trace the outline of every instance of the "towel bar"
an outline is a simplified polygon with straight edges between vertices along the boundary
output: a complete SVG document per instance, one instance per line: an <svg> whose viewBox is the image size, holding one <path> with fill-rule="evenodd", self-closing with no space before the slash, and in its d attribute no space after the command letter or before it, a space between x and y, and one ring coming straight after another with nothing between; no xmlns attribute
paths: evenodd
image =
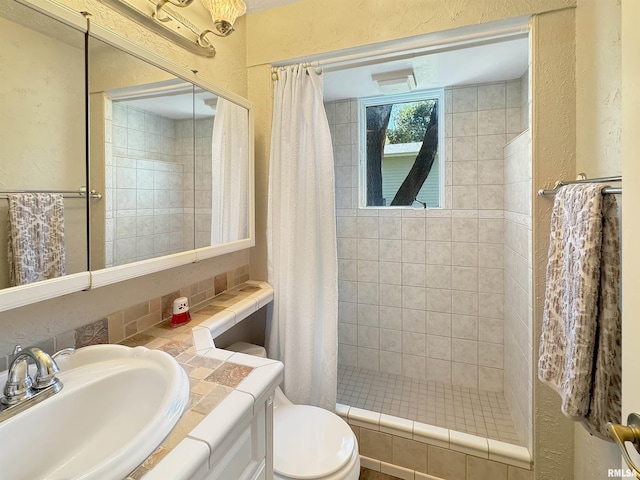
<svg viewBox="0 0 640 480"><path fill-rule="evenodd" d="M561 180L556 182L553 189L538 189L537 196L555 195L560 187L568 184L587 183L599 183L618 182L622 181L622 176L616 176L592 178L587 178L586 174L582 173L578 175L581 179L569 181ZM608 187L602 190L602 194L622 194L622 187Z"/></svg>
<svg viewBox="0 0 640 480"><path fill-rule="evenodd" d="M24 193L58 193L70 195L63 198L85 198L87 191L86 187L82 186L75 190L0 190L0 198L7 198L7 194ZM101 194L95 190L89 190L89 197L93 199L102 199L102 194Z"/></svg>
<svg viewBox="0 0 640 480"><path fill-rule="evenodd" d="M602 190L603 195L604 194L622 194L622 188L618 187L610 187ZM556 189L541 189L537 192L539 196L554 195L558 192L558 188L554 188Z"/></svg>

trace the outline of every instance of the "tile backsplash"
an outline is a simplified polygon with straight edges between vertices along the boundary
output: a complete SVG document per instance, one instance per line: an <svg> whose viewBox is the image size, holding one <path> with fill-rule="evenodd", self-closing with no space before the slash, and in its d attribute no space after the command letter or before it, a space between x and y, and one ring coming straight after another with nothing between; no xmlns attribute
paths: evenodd
<svg viewBox="0 0 640 480"><path fill-rule="evenodd" d="M51 354L64 348L70 347L79 348L90 345L108 343L118 343L141 332L150 327L170 318L172 314L173 300L179 297L184 296L188 298L191 309L219 294L249 280L249 264L237 268L180 288L180 289L157 297L151 298L112 313L103 318L92 321L78 328L60 334L33 345ZM6 370L13 356L0 357L0 371Z"/></svg>

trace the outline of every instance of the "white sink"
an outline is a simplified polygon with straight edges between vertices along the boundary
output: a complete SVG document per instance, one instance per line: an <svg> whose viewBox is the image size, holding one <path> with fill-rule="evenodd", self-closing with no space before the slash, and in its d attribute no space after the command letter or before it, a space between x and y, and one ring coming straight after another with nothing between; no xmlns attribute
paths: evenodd
<svg viewBox="0 0 640 480"><path fill-rule="evenodd" d="M176 424L188 403L189 383L185 372L171 356L163 352L142 347L133 348L117 345L98 345L78 349L74 354L56 359L61 372L57 375L63 385L61 392L0 423L0 477L13 480L123 479L155 450ZM5 384L6 372L0 378L0 388Z"/></svg>

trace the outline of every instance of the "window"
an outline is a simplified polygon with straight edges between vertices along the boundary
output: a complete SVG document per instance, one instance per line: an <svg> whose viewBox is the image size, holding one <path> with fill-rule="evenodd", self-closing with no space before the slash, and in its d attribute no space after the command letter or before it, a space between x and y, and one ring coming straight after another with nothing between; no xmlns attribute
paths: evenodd
<svg viewBox="0 0 640 480"><path fill-rule="evenodd" d="M443 91L440 90L360 99L360 116L361 188L361 205L368 207L408 207L413 206L440 207L443 188L442 157L439 147L443 144L444 130L442 121Z"/></svg>

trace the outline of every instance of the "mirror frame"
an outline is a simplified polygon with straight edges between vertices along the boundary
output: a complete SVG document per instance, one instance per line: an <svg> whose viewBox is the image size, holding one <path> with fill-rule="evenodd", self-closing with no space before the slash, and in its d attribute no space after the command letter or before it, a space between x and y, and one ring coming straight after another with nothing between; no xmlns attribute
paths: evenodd
<svg viewBox="0 0 640 480"><path fill-rule="evenodd" d="M210 246L132 263L98 270L82 272L26 285L11 287L0 290L0 312L50 299L78 291L89 290L215 257L250 248L255 246L255 172L254 117L253 104L246 99L199 77L196 72L183 68L113 32L98 24L92 23L82 14L44 0L14 0L113 46L206 90L235 103L247 109L249 125L248 172L248 213L249 230L247 238L223 244ZM86 156L87 176L89 178L90 159ZM88 237L89 248L91 248L91 234L89 230ZM89 146L87 139L87 151Z"/></svg>
<svg viewBox="0 0 640 480"><path fill-rule="evenodd" d="M54 298L67 294L89 289L91 285L91 275L89 270L29 284L0 289L0 312L9 310L26 305ZM76 30L84 34L88 33L88 22L84 15L57 4L41 0L14 0L18 3L35 10ZM85 158L86 177L88 178L88 158ZM85 142L88 147L88 139L85 134Z"/></svg>
<svg viewBox="0 0 640 480"><path fill-rule="evenodd" d="M139 59L168 72L201 88L233 102L248 110L249 132L249 139L248 158L249 163L248 178L248 213L249 230L247 238L232 242L200 248L169 255L91 271L91 289L130 279L237 251L250 248L255 246L255 216L254 125L254 115L252 103L240 96L212 84L206 80L202 79L192 71L174 64L152 52L99 25L94 24L89 20L89 35L112 46L130 54Z"/></svg>

